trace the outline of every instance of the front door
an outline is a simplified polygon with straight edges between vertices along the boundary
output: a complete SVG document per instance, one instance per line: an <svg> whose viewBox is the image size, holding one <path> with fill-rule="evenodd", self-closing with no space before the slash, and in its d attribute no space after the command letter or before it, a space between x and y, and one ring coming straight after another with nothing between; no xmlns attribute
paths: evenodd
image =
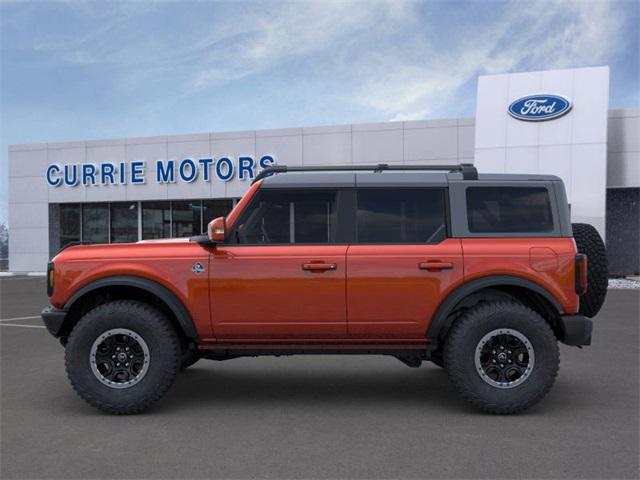
<svg viewBox="0 0 640 480"><path fill-rule="evenodd" d="M372 189L357 190L356 233L356 242L349 247L347 255L347 273L348 330L350 338L409 339L424 339L429 323L443 296L463 275L463 265L461 243L459 239L447 238L445 207L445 190L440 188Z"/></svg>
<svg viewBox="0 0 640 480"><path fill-rule="evenodd" d="M225 244L216 246L211 255L210 272L211 277L210 302L214 335L221 339L255 340L268 339L330 339L346 336L346 244L336 244L337 211L336 206L337 192L328 190L309 190L265 189L260 191L233 226Z"/></svg>

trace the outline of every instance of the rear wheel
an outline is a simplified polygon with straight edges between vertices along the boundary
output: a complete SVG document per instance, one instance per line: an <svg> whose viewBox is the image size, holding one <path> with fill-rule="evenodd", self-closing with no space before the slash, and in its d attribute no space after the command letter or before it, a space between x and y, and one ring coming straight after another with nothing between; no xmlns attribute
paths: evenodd
<svg viewBox="0 0 640 480"><path fill-rule="evenodd" d="M588 285L587 292L580 297L580 305L579 312L588 317L594 317L600 310L605 300L608 286L608 265L606 249L604 243L597 230L592 225L580 223L574 223L572 226L574 238L579 253L583 253L587 255L587 265Z"/></svg>
<svg viewBox="0 0 640 480"><path fill-rule="evenodd" d="M445 344L445 363L450 380L463 397L477 407L489 413L500 414L510 414L522 412L539 401L547 394L554 382L559 366L559 352L556 339L550 327L540 315L519 303L502 301L482 304L468 310L452 327Z"/></svg>
<svg viewBox="0 0 640 480"><path fill-rule="evenodd" d="M80 397L96 408L112 414L128 414L141 412L160 399L172 384L179 369L181 353L177 334L168 319L155 308L140 302L122 300L103 304L85 314L74 327L68 339L65 354L66 371L72 385Z"/></svg>

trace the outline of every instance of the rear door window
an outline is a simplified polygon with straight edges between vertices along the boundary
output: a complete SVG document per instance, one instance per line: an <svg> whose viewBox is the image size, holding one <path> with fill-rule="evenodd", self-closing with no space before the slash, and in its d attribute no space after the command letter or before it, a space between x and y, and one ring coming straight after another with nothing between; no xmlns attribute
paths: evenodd
<svg viewBox="0 0 640 480"><path fill-rule="evenodd" d="M466 195L468 222L469 231L473 233L543 233L553 231L554 225L549 194L547 189L543 187L470 187L466 189Z"/></svg>
<svg viewBox="0 0 640 480"><path fill-rule="evenodd" d="M357 191L357 209L356 220L357 242L362 243L396 244L409 243L438 243L446 237L446 225L444 189L361 189Z"/></svg>

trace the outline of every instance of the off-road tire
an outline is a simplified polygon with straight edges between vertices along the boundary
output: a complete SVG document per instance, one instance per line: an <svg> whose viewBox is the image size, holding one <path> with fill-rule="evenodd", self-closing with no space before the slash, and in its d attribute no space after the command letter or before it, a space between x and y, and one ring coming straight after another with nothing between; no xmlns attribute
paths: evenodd
<svg viewBox="0 0 640 480"><path fill-rule="evenodd" d="M133 414L142 412L156 402L165 394L172 384L180 367L181 351L179 340L175 330L170 322L161 312L149 305L138 301L120 300L102 304L85 314L74 327L68 339L65 354L65 364L68 377L77 394L89 404L105 412L112 414ZM105 332L118 328L130 329L145 341L149 351L149 364L145 375L139 382L126 388L114 389L102 383L93 373L90 363L90 354L93 343Z"/></svg>
<svg viewBox="0 0 640 480"><path fill-rule="evenodd" d="M580 304L579 313L588 317L594 317L600 310L605 300L608 286L608 266L606 248L603 241L598 232L592 225L580 223L573 223L572 227L574 239L579 253L583 253L587 255L588 288L586 293L580 297Z"/></svg>
<svg viewBox="0 0 640 480"><path fill-rule="evenodd" d="M183 351L181 358L181 362L180 369L184 370L188 368L200 360L201 356L197 350L194 346L187 346Z"/></svg>
<svg viewBox="0 0 640 480"><path fill-rule="evenodd" d="M494 414L513 414L522 412L540 401L551 389L559 369L559 351L556 337L546 321L538 314L522 304L511 301L486 302L470 309L454 323L446 339L444 356L446 368L450 381L466 400L483 411ZM518 331L528 339L534 349L535 361L530 374L522 383L512 388L503 389L492 386L483 380L477 370L475 363L475 354L476 348L483 337L496 329L510 329Z"/></svg>

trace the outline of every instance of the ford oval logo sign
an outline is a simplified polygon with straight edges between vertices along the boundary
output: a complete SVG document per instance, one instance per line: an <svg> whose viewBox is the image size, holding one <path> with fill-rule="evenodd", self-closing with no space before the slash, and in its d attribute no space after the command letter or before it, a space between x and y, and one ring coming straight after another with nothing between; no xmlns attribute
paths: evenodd
<svg viewBox="0 0 640 480"><path fill-rule="evenodd" d="M560 117L569 112L572 107L571 101L567 98L558 95L546 94L540 94L538 95L531 95L520 98L511 103L508 109L510 115L517 119L527 121L541 121L548 120Z"/></svg>

